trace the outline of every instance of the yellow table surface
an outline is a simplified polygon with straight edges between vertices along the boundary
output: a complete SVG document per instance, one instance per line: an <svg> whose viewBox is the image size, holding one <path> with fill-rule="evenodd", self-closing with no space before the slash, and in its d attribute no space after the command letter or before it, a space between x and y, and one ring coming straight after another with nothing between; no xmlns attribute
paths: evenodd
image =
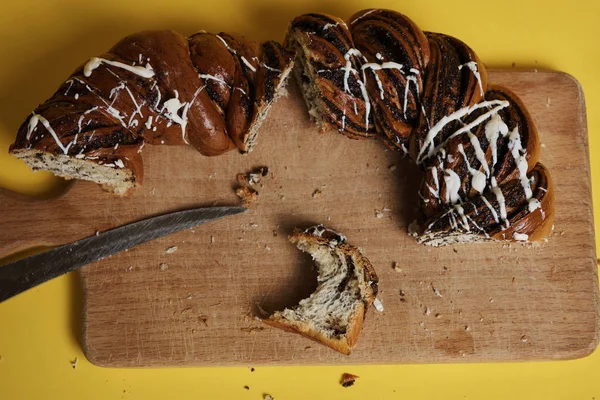
<svg viewBox="0 0 600 400"><path fill-rule="evenodd" d="M308 12L324 12L345 17L360 9L372 7L391 8L407 14L425 30L438 31L457 36L474 48L487 66L549 68L571 73L580 81L586 94L591 154L597 158L600 153L600 78L600 1L547 0L473 1L340 1L316 0L310 1L158 0L128 1L100 0L13 0L0 2L0 186L25 193L40 194L49 191L59 181L45 173L31 173L23 163L7 155L7 150L21 122L34 107L50 96L75 67L91 56L101 54L124 35L140 30L170 28L189 35L197 30L236 31L256 39L282 39L287 23L295 16ZM76 276L70 275L55 280L0 305L0 399L58 398L63 399L182 399L223 398L260 399L268 392L278 400L322 398L367 399L498 399L509 398L546 399L600 399L600 352L576 361L533 363L327 367L257 367L254 373L248 368L110 369L93 366L86 360L78 343L80 297L76 290ZM342 388L338 383L341 372L351 372L361 377L352 388ZM600 162L591 159L594 192L598 193L600 182ZM600 196L595 196L594 205L599 205ZM78 361L75 370L71 363L76 357Z"/></svg>

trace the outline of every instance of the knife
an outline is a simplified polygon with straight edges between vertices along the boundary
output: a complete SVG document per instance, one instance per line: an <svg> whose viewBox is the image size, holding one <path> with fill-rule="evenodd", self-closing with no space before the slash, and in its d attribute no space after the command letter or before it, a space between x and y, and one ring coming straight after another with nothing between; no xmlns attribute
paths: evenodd
<svg viewBox="0 0 600 400"><path fill-rule="evenodd" d="M206 207L174 212L149 218L118 227L23 259L8 264L0 267L0 302L47 281L91 263L148 241L208 222L247 211L244 207Z"/></svg>

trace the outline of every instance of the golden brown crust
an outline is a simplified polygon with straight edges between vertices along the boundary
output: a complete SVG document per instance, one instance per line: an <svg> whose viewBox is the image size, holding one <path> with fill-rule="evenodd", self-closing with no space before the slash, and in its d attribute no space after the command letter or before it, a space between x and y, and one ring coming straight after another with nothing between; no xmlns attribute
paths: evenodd
<svg viewBox="0 0 600 400"><path fill-rule="evenodd" d="M48 101L37 107L21 126L10 151L33 149L57 155L67 155L100 165L114 165L115 160L131 171L137 182L141 182L142 168L140 155L131 155L130 149L141 152L145 144L192 145L202 154L210 156L218 155L238 147L242 153L250 150L248 131L253 127L253 137L265 113L292 64L292 55L275 42L256 43L238 35L199 33L187 38L173 31L147 31L133 34L121 40L108 52L81 65Z"/></svg>
<svg viewBox="0 0 600 400"><path fill-rule="evenodd" d="M312 97L308 103L325 105L311 108L311 113L320 113L323 119L351 138L379 137L389 148L406 152L424 169L425 176L419 191L423 212L428 221L424 237L455 236L464 232L486 239L496 235L500 219L506 224L517 222L514 233L521 239L527 234L530 240L536 240L546 234L553 212L553 193L536 199L527 181L536 175L549 177L548 172L535 170L540 156L540 145L537 129L526 107L514 93L502 87L488 85L486 68L474 51L459 39L439 33L423 32L406 16L391 10L367 9L354 14L345 26L338 18L317 14L308 14L294 19L288 33L288 43L298 44L307 67L326 72L326 76L309 72L300 77L305 97ZM469 226L472 216L464 217L464 206L494 208L491 216L504 212L503 190L507 193L506 202L510 212L506 219L495 216L493 221L484 221L485 228ZM342 89L342 74L355 80L354 84L366 89L362 109L352 109L356 101L348 102ZM376 136L370 128L365 132L356 132L354 120L357 113L359 121L375 122ZM541 212L549 214L547 220L530 223ZM507 236L513 228L504 227L502 235ZM322 89L310 93L311 84ZM534 200L542 201L541 207L529 202ZM344 56L350 54L357 57L348 57L346 65ZM360 95L353 91L354 100ZM532 216L525 216L530 208ZM476 237L463 238L470 241Z"/></svg>

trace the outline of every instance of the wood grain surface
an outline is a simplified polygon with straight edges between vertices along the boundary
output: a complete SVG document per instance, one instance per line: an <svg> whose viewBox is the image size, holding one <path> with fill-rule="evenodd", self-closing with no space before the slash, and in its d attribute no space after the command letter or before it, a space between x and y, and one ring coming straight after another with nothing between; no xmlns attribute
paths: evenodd
<svg viewBox="0 0 600 400"><path fill-rule="evenodd" d="M572 359L590 354L598 344L598 286L594 238L585 106L582 90L573 78L559 72L491 71L490 82L507 86L521 96L536 121L543 145L541 160L549 168L556 187L556 229L542 246L495 243L463 245L436 249L418 245L407 233L407 226L414 219L420 171L376 141L354 141L337 134L319 134L309 119L295 86L274 107L264 125L255 152L243 156L234 152L215 158L204 157L188 147L145 147L145 183L128 198L115 198L89 182L75 182L63 195L42 201L0 192L0 258L33 247L61 244L155 214L203 205L239 205L233 190L236 174L258 166L268 166L271 173L259 189L259 202L248 212L144 244L81 269L85 303L83 345L88 359L97 365L133 367L203 365L256 365L465 362ZM288 233L320 222L347 235L349 243L360 247L375 267L380 278L380 298L386 310L369 310L359 343L351 356L344 356L304 338L266 326L250 317L294 305L317 286L311 260L287 241ZM168 255L166 249L174 245L178 250ZM395 261L402 271L391 268Z"/></svg>

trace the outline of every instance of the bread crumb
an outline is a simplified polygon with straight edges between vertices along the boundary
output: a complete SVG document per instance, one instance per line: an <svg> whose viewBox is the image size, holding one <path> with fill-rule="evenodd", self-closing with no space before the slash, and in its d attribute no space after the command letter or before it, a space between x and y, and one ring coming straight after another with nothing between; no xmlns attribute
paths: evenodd
<svg viewBox="0 0 600 400"><path fill-rule="evenodd" d="M312 197L315 198L320 197L322 195L322 191L319 189L315 189L313 193L312 192Z"/></svg>
<svg viewBox="0 0 600 400"><path fill-rule="evenodd" d="M411 236L416 237L418 236L418 232L420 228L417 220L416 219L408 225L408 235Z"/></svg>
<svg viewBox="0 0 600 400"><path fill-rule="evenodd" d="M528 341L528 338L524 335L522 335L521 340L520 338L521 342L522 342L524 343Z"/></svg>
<svg viewBox="0 0 600 400"><path fill-rule="evenodd" d="M424 315L429 316L431 313L431 311L429 307L425 307L424 314Z"/></svg>
<svg viewBox="0 0 600 400"><path fill-rule="evenodd" d="M168 268L168 264L164 263L161 263L159 266L160 270L163 271L167 270Z"/></svg>
<svg viewBox="0 0 600 400"><path fill-rule="evenodd" d="M76 369L78 364L78 357L75 357L75 358L71 363L73 369Z"/></svg>
<svg viewBox="0 0 600 400"><path fill-rule="evenodd" d="M375 214L376 218L383 218L384 216L383 212L379 210L375 209Z"/></svg>
<svg viewBox="0 0 600 400"><path fill-rule="evenodd" d="M547 97L546 102L546 107L550 107L551 103L551 98L549 97Z"/></svg>
<svg viewBox="0 0 600 400"><path fill-rule="evenodd" d="M394 165L389 166L389 168L388 168L390 172L394 172L397 168L396 164L392 164Z"/></svg>
<svg viewBox="0 0 600 400"><path fill-rule="evenodd" d="M340 380L340 384L344 387L346 388L352 386L355 382L357 378L360 378L358 376L348 373L343 373Z"/></svg>
<svg viewBox="0 0 600 400"><path fill-rule="evenodd" d="M264 251L269 251L272 249L267 245L265 245L264 249L266 250Z"/></svg>
<svg viewBox="0 0 600 400"><path fill-rule="evenodd" d="M540 144L541 148L545 148L546 147L545 143L542 143Z"/></svg>
<svg viewBox="0 0 600 400"><path fill-rule="evenodd" d="M466 325L468 326L465 326L465 330L466 332L470 332L471 330L470 326Z"/></svg>
<svg viewBox="0 0 600 400"><path fill-rule="evenodd" d="M397 272L402 272L402 269L397 262L393 262L392 265L393 269Z"/></svg>
<svg viewBox="0 0 600 400"><path fill-rule="evenodd" d="M422 321L420 321L419 324L421 327L424 327L424 322Z"/></svg>
<svg viewBox="0 0 600 400"><path fill-rule="evenodd" d="M436 296L440 297L441 299L443 296L439 290L431 284L432 289Z"/></svg>
<svg viewBox="0 0 600 400"><path fill-rule="evenodd" d="M274 400L274 398L269 394L264 394L263 396L263 400Z"/></svg>
<svg viewBox="0 0 600 400"><path fill-rule="evenodd" d="M441 316L441 314L440 313L436 313L435 316L435 318L439 319Z"/></svg>
<svg viewBox="0 0 600 400"><path fill-rule="evenodd" d="M373 303L373 305L376 309L377 311L382 312L384 311L384 309L383 305L379 299L377 298L376 298Z"/></svg>
<svg viewBox="0 0 600 400"><path fill-rule="evenodd" d="M211 244L215 243L215 238L214 236L210 236L210 242Z"/></svg>
<svg viewBox="0 0 600 400"><path fill-rule="evenodd" d="M331 216L328 216L327 219L329 221L331 221Z"/></svg>
<svg viewBox="0 0 600 400"><path fill-rule="evenodd" d="M253 205L258 199L258 192L250 187L244 186L240 187L235 190L235 194L243 201L245 207L249 207Z"/></svg>
<svg viewBox="0 0 600 400"><path fill-rule="evenodd" d="M99 236L100 234L99 230L98 232L97 230L95 233L95 236Z"/></svg>
<svg viewBox="0 0 600 400"><path fill-rule="evenodd" d="M172 246L166 249L166 254L171 254L175 252L176 250L177 252L178 247L176 246Z"/></svg>
<svg viewBox="0 0 600 400"><path fill-rule="evenodd" d="M493 298L490 298L489 303L493 303L494 302Z"/></svg>

